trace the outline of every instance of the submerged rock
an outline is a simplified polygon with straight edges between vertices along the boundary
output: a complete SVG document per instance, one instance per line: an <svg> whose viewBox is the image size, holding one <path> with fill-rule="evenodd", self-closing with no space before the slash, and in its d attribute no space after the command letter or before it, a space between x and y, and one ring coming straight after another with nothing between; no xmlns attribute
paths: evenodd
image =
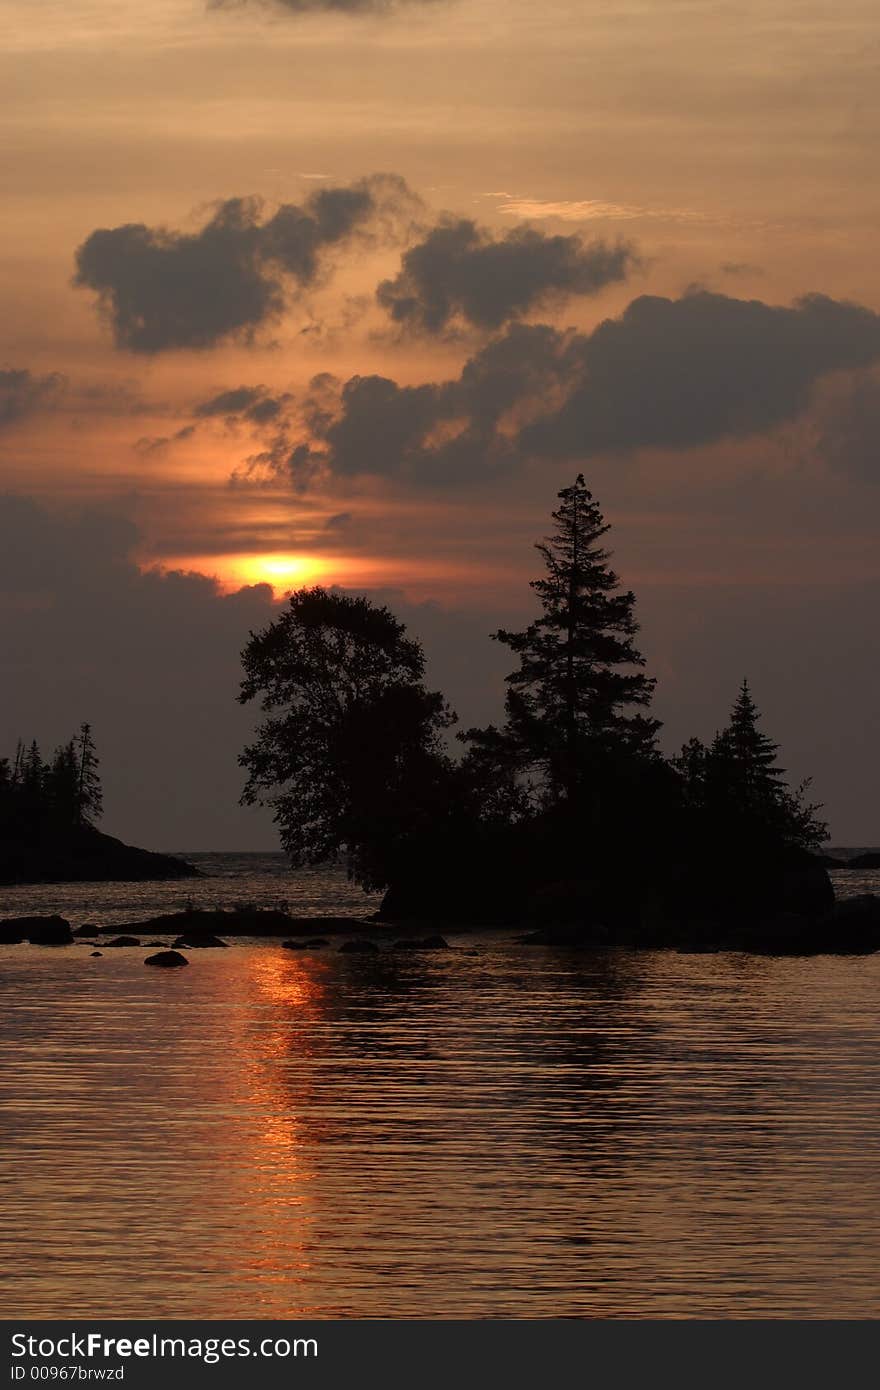
<svg viewBox="0 0 880 1390"><path fill-rule="evenodd" d="M215 936L207 934L186 935L178 937L172 944L174 948L188 949L193 948L227 948L228 943Z"/></svg>
<svg viewBox="0 0 880 1390"><path fill-rule="evenodd" d="M163 968L174 968L189 965L187 958L174 949L158 952L143 961L147 965Z"/></svg>
<svg viewBox="0 0 880 1390"><path fill-rule="evenodd" d="M363 939L354 939L343 942L339 949L340 953L377 953L379 949L375 942Z"/></svg>
<svg viewBox="0 0 880 1390"><path fill-rule="evenodd" d="M599 924L588 926L563 923L547 926L517 939L524 944L580 949L602 949L610 944L610 934L607 928Z"/></svg>
<svg viewBox="0 0 880 1390"><path fill-rule="evenodd" d="M139 921L120 922L103 931L129 931L174 933L193 943L207 935L219 933L223 935L273 937L314 936L316 929L329 935L349 935L357 931L370 929L370 925L360 918L348 916L296 917L277 909L238 908L227 911L194 909L155 916Z"/></svg>
<svg viewBox="0 0 880 1390"><path fill-rule="evenodd" d="M107 947L136 947L142 944L139 939L131 936L122 935L103 944Z"/></svg>
<svg viewBox="0 0 880 1390"><path fill-rule="evenodd" d="M414 951L429 951L451 949L448 943L442 935L435 935L424 938L408 939L397 940L394 944L395 949Z"/></svg>

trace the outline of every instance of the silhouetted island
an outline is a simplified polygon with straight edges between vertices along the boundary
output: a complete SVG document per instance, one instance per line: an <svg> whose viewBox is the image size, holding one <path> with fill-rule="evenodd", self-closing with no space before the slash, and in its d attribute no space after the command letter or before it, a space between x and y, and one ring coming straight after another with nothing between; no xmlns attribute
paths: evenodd
<svg viewBox="0 0 880 1390"><path fill-rule="evenodd" d="M655 684L636 645L635 595L622 589L602 542L609 528L581 475L560 493L552 534L537 545L545 572L531 583L538 614L524 629L493 634L513 655L502 724L458 734L464 753L454 758L448 735L457 718L441 693L425 688L425 653L387 608L318 586L293 593L282 616L251 637L243 653L242 703L257 700L265 717L240 759L249 776L241 800L271 806L286 851L294 867L346 857L351 876L368 890L386 890L378 918L388 924L531 926L526 942L604 947L805 951L878 949L880 922L876 900L838 906L820 850L827 832L803 786L790 788L745 680L725 724L708 744L694 737L671 759L658 749L659 721L649 714Z"/></svg>
<svg viewBox="0 0 880 1390"><path fill-rule="evenodd" d="M35 740L28 747L19 741L14 760L0 759L0 884L49 883L72 881L139 881L177 879L198 876L198 870L180 858L136 848L98 830L93 823L102 813L102 796L97 756L89 724L83 724L75 738L56 749L51 761L45 762Z"/></svg>

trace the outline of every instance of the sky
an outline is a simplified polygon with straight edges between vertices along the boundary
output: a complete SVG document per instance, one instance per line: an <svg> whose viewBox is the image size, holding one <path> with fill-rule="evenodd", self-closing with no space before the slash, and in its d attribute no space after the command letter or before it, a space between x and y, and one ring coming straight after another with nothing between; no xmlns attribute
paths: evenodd
<svg viewBox="0 0 880 1390"><path fill-rule="evenodd" d="M880 656L875 625L880 585L880 293L876 263L880 40L868 1L709 0L388 0L5 0L0 16L3 220L0 233L0 753L33 736L49 749L89 719L103 760L106 830L146 847L184 850L276 847L269 816L237 804L243 777L236 761L255 717L236 703L243 642L279 613L286 589L315 582L367 593L392 607L427 648L429 681L447 693L466 727L498 716L510 657L488 634L530 619L540 540L558 492L581 470L610 523L615 568L633 591L666 751L720 728L745 675L794 782L810 776L836 844L879 844Z"/></svg>

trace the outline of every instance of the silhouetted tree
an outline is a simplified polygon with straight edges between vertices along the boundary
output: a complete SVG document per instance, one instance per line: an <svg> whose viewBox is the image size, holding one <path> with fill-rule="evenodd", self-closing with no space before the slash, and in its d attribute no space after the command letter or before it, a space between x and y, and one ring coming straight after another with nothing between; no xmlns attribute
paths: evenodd
<svg viewBox="0 0 880 1390"><path fill-rule="evenodd" d="M99 761L91 732L91 725L84 722L75 741L75 747L78 760L78 775L76 793L76 803L77 819L80 824L92 824L103 814L103 804L101 780L98 770Z"/></svg>
<svg viewBox="0 0 880 1390"><path fill-rule="evenodd" d="M620 589L618 577L608 566L609 553L600 542L609 529L581 474L573 485L559 492L560 506L552 513L556 531L536 547L544 559L546 574L530 583L541 604L542 614L522 632L498 631L494 636L519 657L519 667L508 676L505 729L472 730L465 736L477 761L507 751L508 758L535 777L546 805L566 803L570 812L581 811L587 792L594 820L600 812L600 784L609 777L609 762L656 760L655 737L660 724L637 710L650 704L655 682L638 669L645 664L633 641L638 628L634 615L634 594Z"/></svg>
<svg viewBox="0 0 880 1390"><path fill-rule="evenodd" d="M70 741L56 749L51 765L46 770L44 780L47 808L55 822L66 827L80 824L79 807L79 761L74 741Z"/></svg>
<svg viewBox="0 0 880 1390"><path fill-rule="evenodd" d="M242 704L259 697L265 718L239 760L249 774L241 801L272 806L284 847L294 865L315 864L345 853L353 877L367 888L383 887L413 841L443 818L452 772L442 737L455 718L441 696L424 688L424 652L386 608L316 587L292 593L284 615L250 639L242 654L244 673L240 697Z"/></svg>
<svg viewBox="0 0 880 1390"><path fill-rule="evenodd" d="M682 781L685 804L708 817L709 824L717 826L718 833L735 837L762 838L805 849L817 848L826 838L827 826L817 817L821 807L805 802L808 780L792 791L785 779L785 770L777 764L779 747L759 726L760 715L745 679L733 706L728 724L715 738L708 749L696 738L685 745L673 764Z"/></svg>

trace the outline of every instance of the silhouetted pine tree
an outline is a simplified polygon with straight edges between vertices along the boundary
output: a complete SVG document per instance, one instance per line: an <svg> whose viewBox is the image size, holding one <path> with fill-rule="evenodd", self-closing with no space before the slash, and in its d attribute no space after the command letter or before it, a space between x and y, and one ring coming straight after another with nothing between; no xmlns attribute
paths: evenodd
<svg viewBox="0 0 880 1390"><path fill-rule="evenodd" d="M544 559L546 574L530 583L541 602L542 614L522 632L498 631L494 636L519 656L519 667L508 676L507 719L505 730L472 731L466 736L477 758L500 739L523 767L537 768L546 802L574 806L588 782L595 812L599 767L617 758L654 758L659 722L633 710L650 704L655 682L640 671L645 661L635 646L634 594L620 589L618 577L608 566L609 552L599 543L609 528L580 474L573 485L559 492L560 506L552 513L557 529L536 547Z"/></svg>
<svg viewBox="0 0 880 1390"><path fill-rule="evenodd" d="M804 848L815 848L826 838L827 828L817 817L818 805L805 804L804 796L809 785L808 780L792 791L785 779L785 769L777 764L779 746L759 728L760 714L744 679L725 729L716 736L703 761L703 802L709 811L733 820L741 827Z"/></svg>
<svg viewBox="0 0 880 1390"><path fill-rule="evenodd" d="M79 823L89 825L101 817L103 810L102 787L98 770L99 762L89 723L83 723L75 742L78 765L76 800L77 818Z"/></svg>

